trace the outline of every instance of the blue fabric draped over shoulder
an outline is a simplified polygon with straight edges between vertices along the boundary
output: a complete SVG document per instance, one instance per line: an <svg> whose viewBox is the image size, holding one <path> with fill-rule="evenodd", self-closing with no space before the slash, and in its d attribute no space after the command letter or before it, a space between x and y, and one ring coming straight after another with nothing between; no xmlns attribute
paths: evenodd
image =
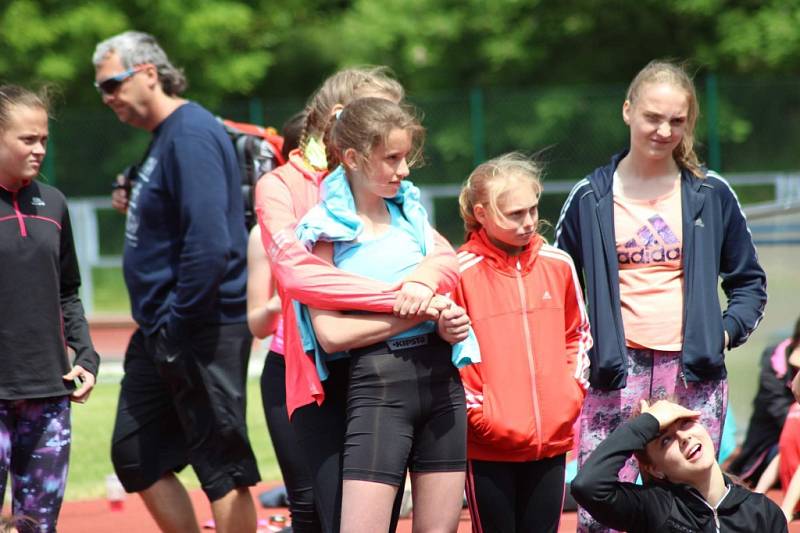
<svg viewBox="0 0 800 533"><path fill-rule="evenodd" d="M363 224L356 213L355 201L343 167L339 166L322 182L320 203L315 206L301 219L296 228L296 234L300 242L310 251L318 241L339 242L356 240L363 230ZM427 255L434 247L434 233L429 223L427 213L420 199L420 190L408 180L403 180L396 196L389 200L400 207L403 215L413 228L414 236L420 244L423 255ZM299 302L294 301L299 331L302 337L304 350L314 357L318 374L321 380L327 379L328 374L325 361L343 357L347 354L327 354L319 345L316 339L307 307ZM452 362L458 368L474 363L480 362L480 352L476 336L470 327L469 335L467 339L453 346Z"/></svg>

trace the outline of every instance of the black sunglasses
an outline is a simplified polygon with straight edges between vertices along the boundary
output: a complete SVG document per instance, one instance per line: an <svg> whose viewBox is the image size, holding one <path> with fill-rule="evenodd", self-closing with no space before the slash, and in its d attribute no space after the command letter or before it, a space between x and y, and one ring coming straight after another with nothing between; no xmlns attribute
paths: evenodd
<svg viewBox="0 0 800 533"><path fill-rule="evenodd" d="M95 81L94 85L100 94L111 95L128 79L138 72L140 72L152 64L141 64L117 74L104 79L100 81Z"/></svg>

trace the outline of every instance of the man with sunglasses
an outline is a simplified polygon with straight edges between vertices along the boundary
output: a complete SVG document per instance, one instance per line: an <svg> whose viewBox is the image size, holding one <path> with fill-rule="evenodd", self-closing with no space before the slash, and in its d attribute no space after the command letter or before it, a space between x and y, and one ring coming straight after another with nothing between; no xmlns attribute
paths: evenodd
<svg viewBox="0 0 800 533"><path fill-rule="evenodd" d="M246 325L246 234L236 158L230 140L213 115L199 105L180 97L187 84L182 72L173 66L152 35L127 31L98 44L94 54L95 84L102 98L122 122L152 132L152 141L138 169L127 203L123 271L137 328L128 345L112 444L112 460L117 474L127 491L139 493L162 531L199 532L189 495L174 473L191 464L210 502L218 532L251 532L256 530L255 508L248 487L260 481L257 465L247 435L244 412L246 369L252 340Z"/></svg>

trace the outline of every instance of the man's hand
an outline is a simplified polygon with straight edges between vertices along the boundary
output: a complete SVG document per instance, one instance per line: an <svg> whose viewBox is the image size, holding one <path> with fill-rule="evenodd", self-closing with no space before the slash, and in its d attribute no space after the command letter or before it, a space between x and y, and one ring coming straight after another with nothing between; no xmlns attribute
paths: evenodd
<svg viewBox="0 0 800 533"><path fill-rule="evenodd" d="M664 400L658 400L650 406L646 400L640 400L640 407L641 413L649 413L658 420L660 429L663 430L679 419L686 418L698 419L701 414L699 411L692 411L678 404Z"/></svg>
<svg viewBox="0 0 800 533"><path fill-rule="evenodd" d="M72 370L61 378L67 381L77 382L80 386L70 394L71 401L78 403L85 403L88 399L96 381L94 375L79 365L75 365Z"/></svg>
<svg viewBox="0 0 800 533"><path fill-rule="evenodd" d="M393 308L393 314L401 318L408 318L414 316L421 316L425 315L434 296L434 291L427 286L421 283L412 281L403 283L400 290L397 294Z"/></svg>
<svg viewBox="0 0 800 533"><path fill-rule="evenodd" d="M129 189L127 185L127 178L122 174L117 174L116 181L117 186L113 189L111 197L112 203L112 207L120 213L125 214L127 211L129 199Z"/></svg>
<svg viewBox="0 0 800 533"><path fill-rule="evenodd" d="M470 324L470 320L463 308L451 302L449 307L441 312L437 324L437 330L440 337L447 342L451 344L455 344L465 340L468 336Z"/></svg>

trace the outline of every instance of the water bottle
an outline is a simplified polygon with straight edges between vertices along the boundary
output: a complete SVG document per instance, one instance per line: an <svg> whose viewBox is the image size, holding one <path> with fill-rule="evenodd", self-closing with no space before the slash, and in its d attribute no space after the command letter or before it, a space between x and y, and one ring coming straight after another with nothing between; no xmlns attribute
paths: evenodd
<svg viewBox="0 0 800 533"><path fill-rule="evenodd" d="M106 485L107 499L109 503L110 510L115 512L122 511L124 506L124 501L126 497L126 493L121 483L115 474L110 474L105 477Z"/></svg>

